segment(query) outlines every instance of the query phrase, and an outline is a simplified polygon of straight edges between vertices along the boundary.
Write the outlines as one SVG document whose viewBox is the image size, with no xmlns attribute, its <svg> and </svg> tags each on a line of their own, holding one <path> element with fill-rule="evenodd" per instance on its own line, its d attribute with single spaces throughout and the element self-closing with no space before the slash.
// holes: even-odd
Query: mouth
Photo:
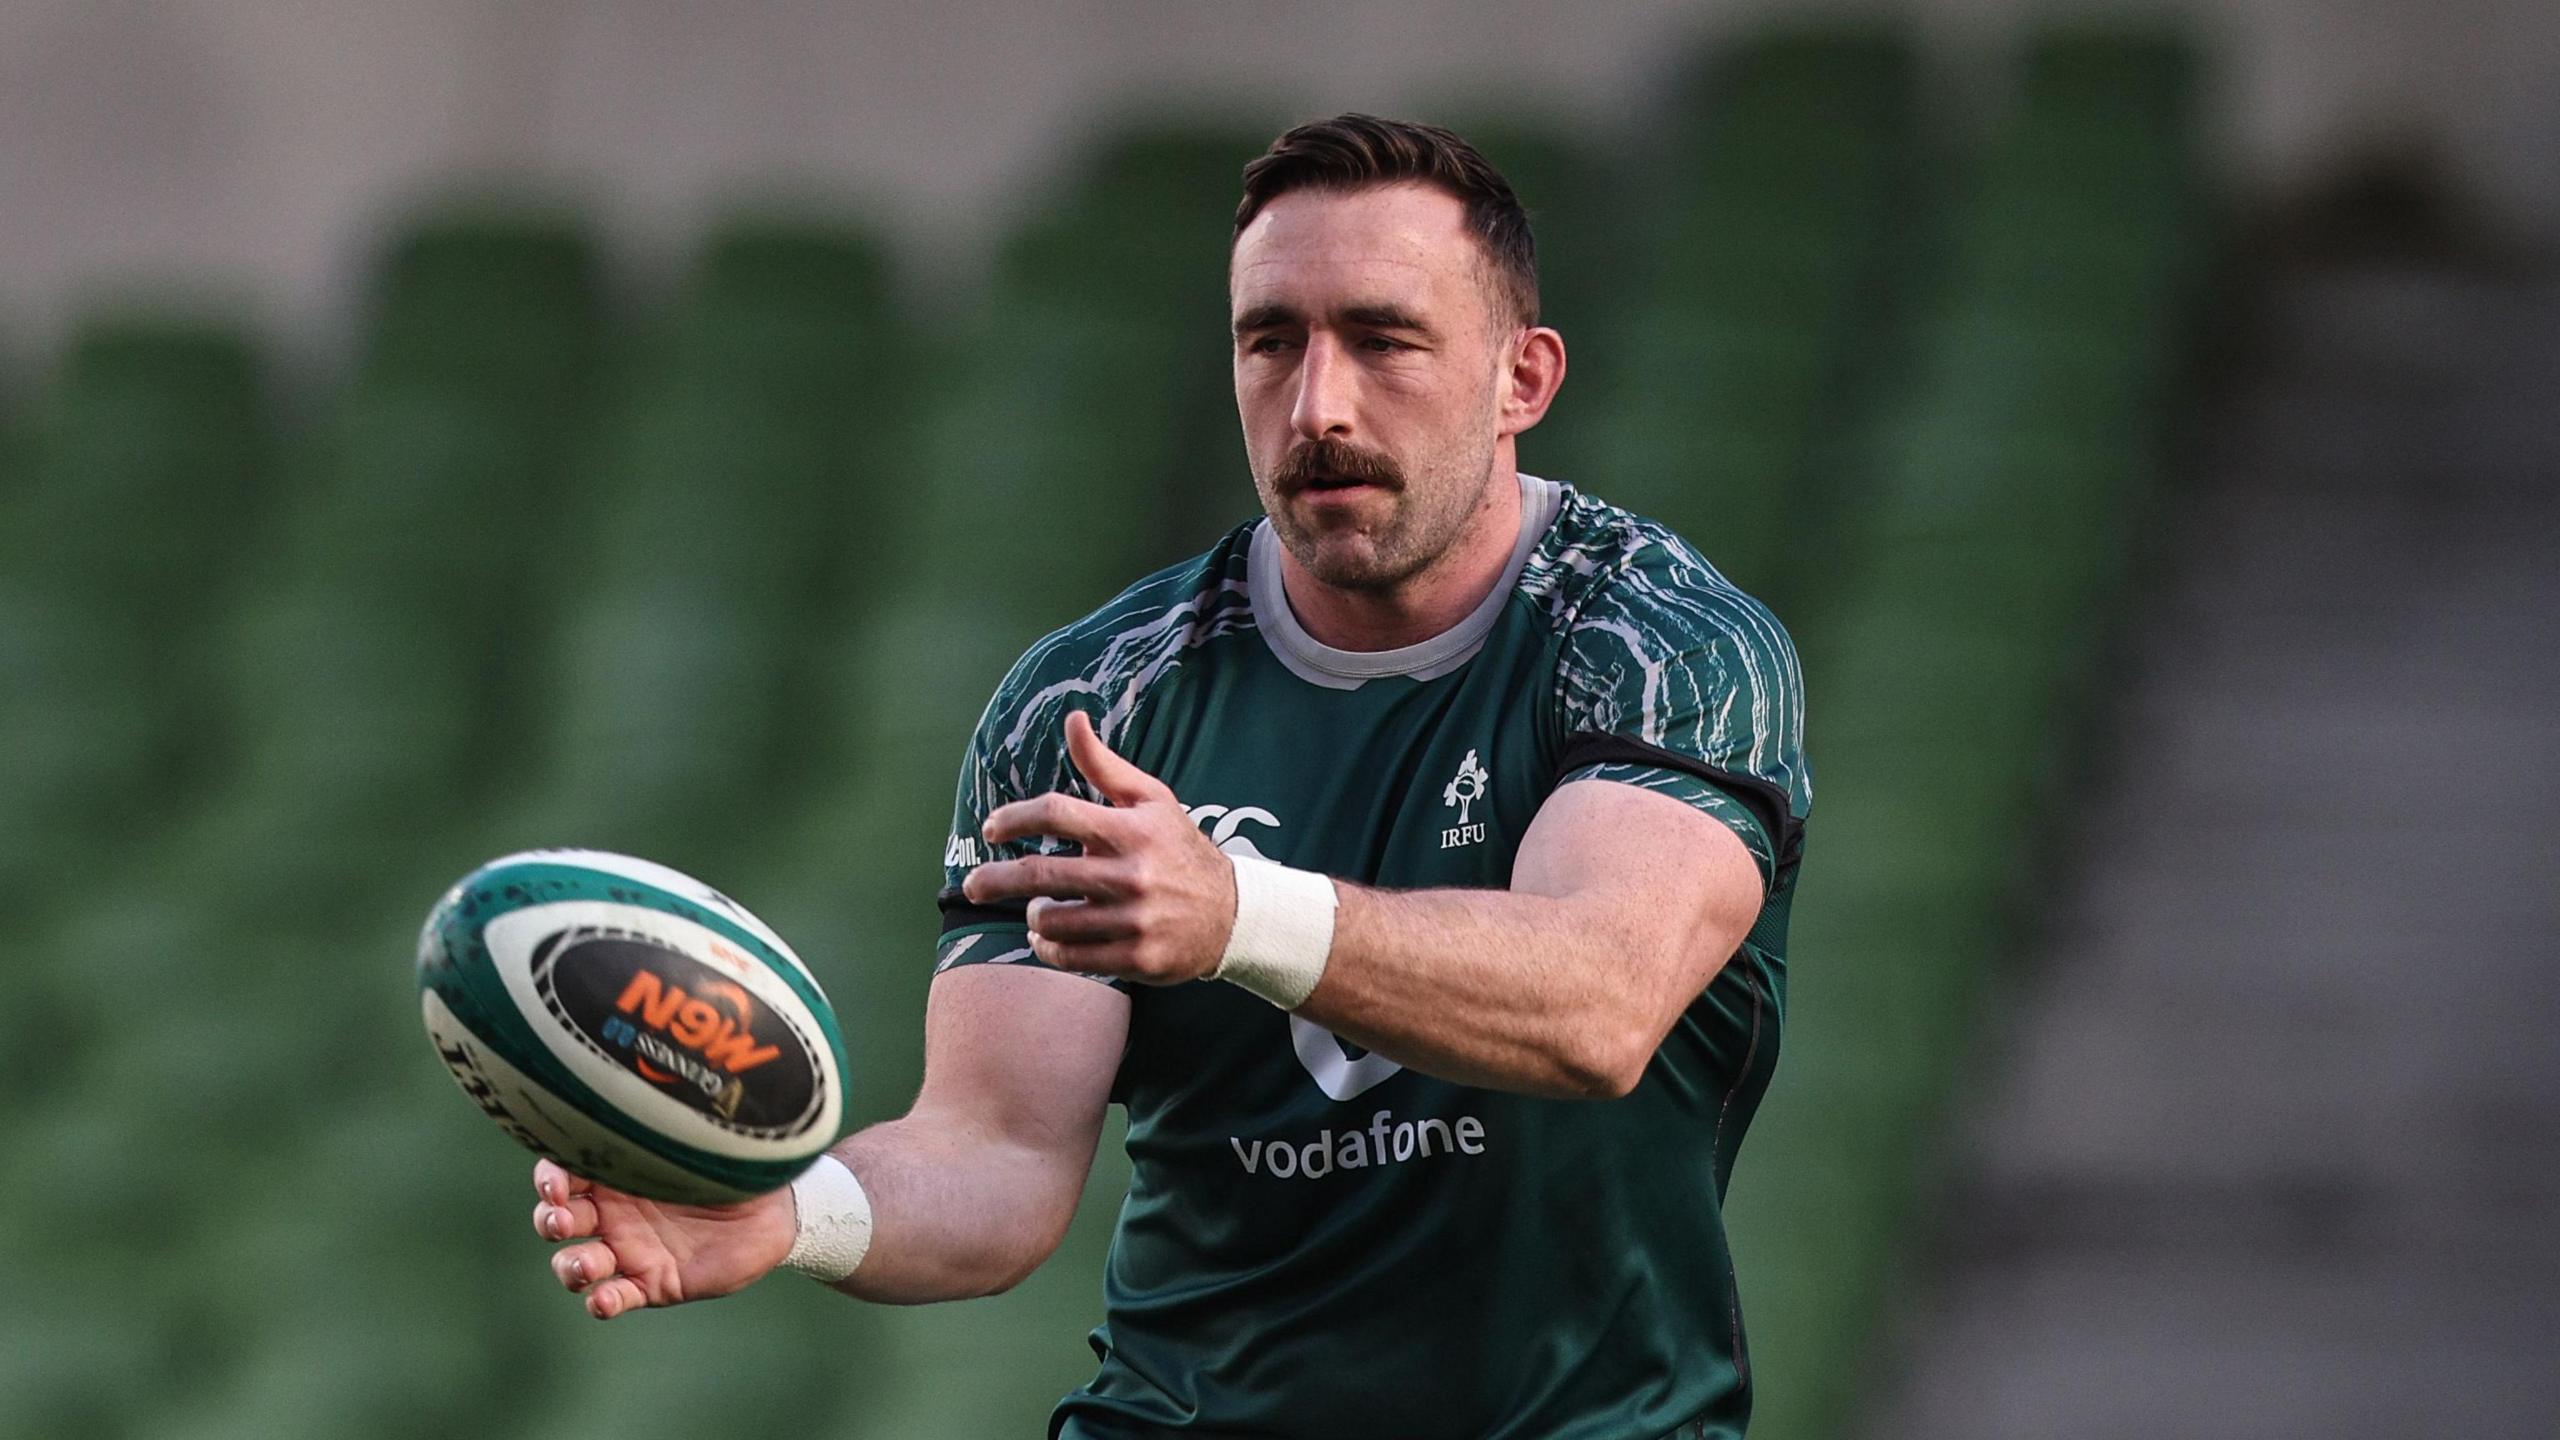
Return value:
<svg viewBox="0 0 2560 1440">
<path fill-rule="evenodd" d="M 1383 486 L 1373 481 L 1336 474 L 1325 473 L 1308 477 L 1298 488 L 1301 496 L 1325 496 L 1358 494 L 1384 490 Z"/>
</svg>

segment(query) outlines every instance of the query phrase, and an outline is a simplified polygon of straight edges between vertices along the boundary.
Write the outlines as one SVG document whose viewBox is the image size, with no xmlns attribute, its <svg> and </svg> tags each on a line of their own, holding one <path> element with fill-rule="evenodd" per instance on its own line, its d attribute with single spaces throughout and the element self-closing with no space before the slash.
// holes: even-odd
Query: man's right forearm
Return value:
<svg viewBox="0 0 2560 1440">
<path fill-rule="evenodd" d="M 963 1115 L 919 1110 L 902 1119 L 868 1127 L 831 1150 L 855 1176 L 872 1205 L 872 1239 L 859 1267 L 834 1287 L 856 1298 L 888 1304 L 918 1304 L 998 1294 L 1023 1280 L 1054 1251 L 1071 1219 L 1091 1156 L 1090 1140 L 1072 1174 L 1066 1174 L 1056 1152 L 1020 1142 Z"/>
</svg>

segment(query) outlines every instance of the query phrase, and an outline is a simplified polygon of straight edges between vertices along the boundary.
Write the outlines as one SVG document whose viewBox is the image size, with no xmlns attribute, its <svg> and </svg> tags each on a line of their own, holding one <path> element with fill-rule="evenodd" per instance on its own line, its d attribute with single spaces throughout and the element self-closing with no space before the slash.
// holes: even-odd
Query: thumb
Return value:
<svg viewBox="0 0 2560 1440">
<path fill-rule="evenodd" d="M 1089 716 L 1080 710 L 1070 712 L 1065 722 L 1068 753 L 1077 770 L 1109 804 L 1122 807 L 1153 802 L 1173 802 L 1176 798 L 1168 786 L 1112 751 L 1100 738 Z"/>
</svg>

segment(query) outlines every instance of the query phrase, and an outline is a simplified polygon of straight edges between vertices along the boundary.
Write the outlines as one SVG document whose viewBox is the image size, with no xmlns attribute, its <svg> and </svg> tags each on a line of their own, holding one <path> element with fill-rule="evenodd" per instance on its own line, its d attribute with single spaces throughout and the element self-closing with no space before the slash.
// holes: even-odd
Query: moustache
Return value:
<svg viewBox="0 0 2560 1440">
<path fill-rule="evenodd" d="M 1275 487 L 1285 494 L 1293 494 L 1321 482 L 1357 482 L 1398 490 L 1405 486 L 1400 469 L 1390 457 L 1329 438 L 1307 442 L 1289 453 L 1274 478 Z"/>
</svg>

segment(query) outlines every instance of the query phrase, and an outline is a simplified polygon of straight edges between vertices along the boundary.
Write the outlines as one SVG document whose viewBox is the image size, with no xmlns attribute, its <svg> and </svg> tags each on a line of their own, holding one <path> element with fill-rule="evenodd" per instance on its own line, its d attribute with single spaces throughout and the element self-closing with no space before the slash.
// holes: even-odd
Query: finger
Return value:
<svg viewBox="0 0 2560 1440">
<path fill-rule="evenodd" d="M 1128 938 L 1137 933 L 1137 921 L 1127 907 L 1089 901 L 1064 901 L 1035 896 L 1028 904 L 1026 918 L 1033 935 L 1068 944 L 1087 944 Z"/>
<path fill-rule="evenodd" d="M 982 837 L 993 844 L 1036 836 L 1060 838 L 1106 851 L 1128 835 L 1128 818 L 1105 806 L 1067 794 L 1053 792 L 1003 805 L 990 814 L 980 828 Z"/>
<path fill-rule="evenodd" d="M 1064 856 L 1035 856 L 983 865 L 969 873 L 963 883 L 963 894 L 974 903 L 1039 896 L 1081 899 L 1120 899 L 1122 878 L 1117 863 L 1090 857 Z"/>
<path fill-rule="evenodd" d="M 1126 939 L 1085 943 L 1063 942 L 1034 933 L 1029 938 L 1034 954 L 1044 963 L 1061 970 L 1107 977 L 1117 977 L 1130 973 L 1134 967 L 1134 944 Z"/>
<path fill-rule="evenodd" d="M 555 1204 L 561 1203 L 570 1195 L 586 1193 L 594 1188 L 594 1182 L 570 1172 L 552 1159 L 538 1159 L 534 1171 L 534 1186 L 543 1199 Z"/>
<path fill-rule="evenodd" d="M 610 1246 L 601 1241 L 591 1241 L 556 1250 L 551 1257 L 551 1267 L 560 1284 L 574 1294 L 616 1274 L 619 1263 Z"/>
<path fill-rule="evenodd" d="M 600 1320 L 609 1320 L 629 1311 L 648 1307 L 649 1303 L 645 1292 L 638 1282 L 624 1276 L 614 1276 L 596 1285 L 587 1297 L 586 1308 L 591 1316 Z"/>
<path fill-rule="evenodd" d="M 570 1195 L 564 1203 L 556 1204 L 547 1200 L 538 1202 L 533 1211 L 533 1221 L 536 1232 L 543 1239 L 556 1242 L 595 1234 L 600 1224 L 600 1214 L 592 1197 L 584 1194 Z"/>
<path fill-rule="evenodd" d="M 1090 717 L 1080 710 L 1070 712 L 1066 721 L 1066 742 L 1071 762 L 1097 792 L 1118 807 L 1176 799 L 1170 787 L 1111 750 L 1100 737 Z"/>
</svg>

